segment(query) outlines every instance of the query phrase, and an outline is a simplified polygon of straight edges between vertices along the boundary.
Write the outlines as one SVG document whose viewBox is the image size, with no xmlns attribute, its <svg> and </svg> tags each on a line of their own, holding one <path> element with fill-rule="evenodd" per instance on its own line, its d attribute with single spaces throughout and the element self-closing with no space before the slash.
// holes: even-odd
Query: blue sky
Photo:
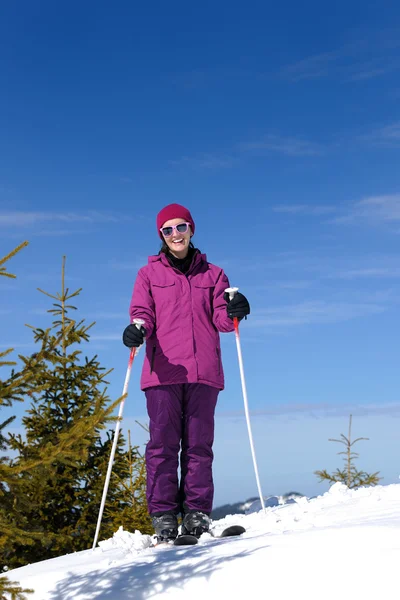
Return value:
<svg viewBox="0 0 400 600">
<path fill-rule="evenodd" d="M 49 302 L 35 288 L 58 291 L 62 256 L 67 255 L 67 283 L 71 289 L 84 287 L 78 303 L 80 316 L 96 322 L 88 354 L 98 352 L 104 366 L 113 367 L 109 390 L 113 398 L 121 393 L 128 356 L 121 340 L 136 272 L 159 247 L 154 215 L 167 203 L 178 202 L 189 207 L 196 222 L 195 244 L 227 272 L 230 281 L 249 297 L 253 313 L 240 327 L 247 385 L 258 452 L 263 457 L 262 480 L 267 493 L 282 493 L 295 486 L 308 495 L 324 489 L 311 473 L 314 469 L 341 464 L 334 445 L 326 440 L 346 431 L 348 414 L 353 411 L 355 434 L 372 437 L 360 450 L 360 468 L 382 471 L 385 484 L 399 480 L 394 447 L 399 444 L 398 339 L 400 292 L 400 8 L 397 2 L 337 2 L 329 7 L 318 2 L 267 4 L 263 2 L 166 3 L 94 2 L 22 2 L 0 6 L 0 157 L 0 256 L 25 239 L 31 243 L 9 266 L 19 279 L 0 281 L 1 344 L 23 354 L 32 351 L 31 333 L 23 324 L 46 325 Z M 221 339 L 227 387 L 219 399 L 216 444 L 216 503 L 256 495 L 248 446 L 234 336 L 227 334 Z M 127 424 L 144 415 L 144 398 L 138 387 L 141 358 L 137 358 L 125 411 Z M 234 462 L 229 459 L 234 447 L 238 455 Z"/>
</svg>

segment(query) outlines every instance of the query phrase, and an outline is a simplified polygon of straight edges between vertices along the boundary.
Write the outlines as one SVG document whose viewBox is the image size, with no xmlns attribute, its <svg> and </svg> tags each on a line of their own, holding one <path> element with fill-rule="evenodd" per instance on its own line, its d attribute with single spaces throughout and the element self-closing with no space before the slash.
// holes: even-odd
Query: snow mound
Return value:
<svg viewBox="0 0 400 600">
<path fill-rule="evenodd" d="M 246 515 L 230 515 L 212 524 L 217 532 L 232 524 L 241 524 L 247 532 L 237 538 L 215 539 L 208 534 L 202 536 L 195 547 L 151 547 L 151 536 L 128 532 L 120 528 L 111 539 L 100 542 L 99 547 L 26 566 L 9 572 L 10 579 L 36 591 L 28 600 L 170 600 L 199 600 L 225 598 L 239 600 L 256 595 L 265 598 L 271 595 L 283 598 L 303 597 L 309 600 L 372 600 L 398 597 L 398 566 L 400 562 L 400 484 L 362 488 L 352 491 L 342 484 L 334 484 L 325 495 L 310 499 L 301 496 L 294 502 Z"/>
<path fill-rule="evenodd" d="M 136 529 L 134 534 L 124 530 L 122 526 L 114 533 L 112 538 L 99 542 L 99 546 L 103 552 L 115 549 L 119 549 L 123 551 L 127 554 L 134 554 L 152 546 L 152 539 L 150 535 L 143 534 Z"/>
</svg>

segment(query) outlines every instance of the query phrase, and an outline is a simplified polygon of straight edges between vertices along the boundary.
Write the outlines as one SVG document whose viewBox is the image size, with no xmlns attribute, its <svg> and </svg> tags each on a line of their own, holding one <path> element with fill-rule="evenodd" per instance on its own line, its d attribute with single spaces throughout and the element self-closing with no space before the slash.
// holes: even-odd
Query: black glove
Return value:
<svg viewBox="0 0 400 600">
<path fill-rule="evenodd" d="M 129 348 L 135 347 L 136 349 L 144 343 L 144 339 L 146 335 L 146 330 L 142 325 L 139 329 L 135 324 L 129 324 L 125 329 L 123 333 L 123 344 Z"/>
<path fill-rule="evenodd" d="M 227 310 L 228 316 L 232 319 L 235 317 L 237 317 L 239 321 L 245 317 L 250 314 L 250 307 L 249 303 L 247 299 L 244 295 L 239 292 L 238 291 L 230 301 L 229 295 L 226 291 L 224 294 L 224 299 L 228 302 L 227 306 Z"/>
</svg>

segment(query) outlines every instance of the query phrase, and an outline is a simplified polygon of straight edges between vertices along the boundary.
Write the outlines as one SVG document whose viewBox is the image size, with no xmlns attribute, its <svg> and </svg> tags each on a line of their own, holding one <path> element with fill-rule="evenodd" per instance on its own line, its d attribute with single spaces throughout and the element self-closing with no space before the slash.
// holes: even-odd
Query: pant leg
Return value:
<svg viewBox="0 0 400 600">
<path fill-rule="evenodd" d="M 182 412 L 183 384 L 154 386 L 145 391 L 149 421 L 150 439 L 147 444 L 145 453 L 147 476 L 147 499 L 149 514 L 154 515 L 168 511 L 176 513 L 180 511 L 179 501 L 178 468 L 178 458 L 182 433 Z"/>
<path fill-rule="evenodd" d="M 183 428 L 181 458 L 181 471 L 180 502 L 185 512 L 197 510 L 210 514 L 212 509 L 214 490 L 212 471 L 213 455 L 212 449 L 214 438 L 214 416 L 217 399 L 219 393 L 219 389 L 200 383 L 184 384 L 185 391 L 183 401 Z"/>
</svg>

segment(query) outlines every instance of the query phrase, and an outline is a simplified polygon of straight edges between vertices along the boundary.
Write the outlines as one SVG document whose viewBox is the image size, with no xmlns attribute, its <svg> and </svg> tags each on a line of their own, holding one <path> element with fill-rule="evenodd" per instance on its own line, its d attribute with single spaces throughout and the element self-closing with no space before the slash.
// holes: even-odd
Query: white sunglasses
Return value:
<svg viewBox="0 0 400 600">
<path fill-rule="evenodd" d="M 177 224 L 179 225 L 168 226 L 160 228 L 160 231 L 164 237 L 170 237 L 174 234 L 173 233 L 174 230 L 179 233 L 185 233 L 187 232 L 190 225 L 190 223 L 186 222 L 182 223 Z"/>
</svg>

